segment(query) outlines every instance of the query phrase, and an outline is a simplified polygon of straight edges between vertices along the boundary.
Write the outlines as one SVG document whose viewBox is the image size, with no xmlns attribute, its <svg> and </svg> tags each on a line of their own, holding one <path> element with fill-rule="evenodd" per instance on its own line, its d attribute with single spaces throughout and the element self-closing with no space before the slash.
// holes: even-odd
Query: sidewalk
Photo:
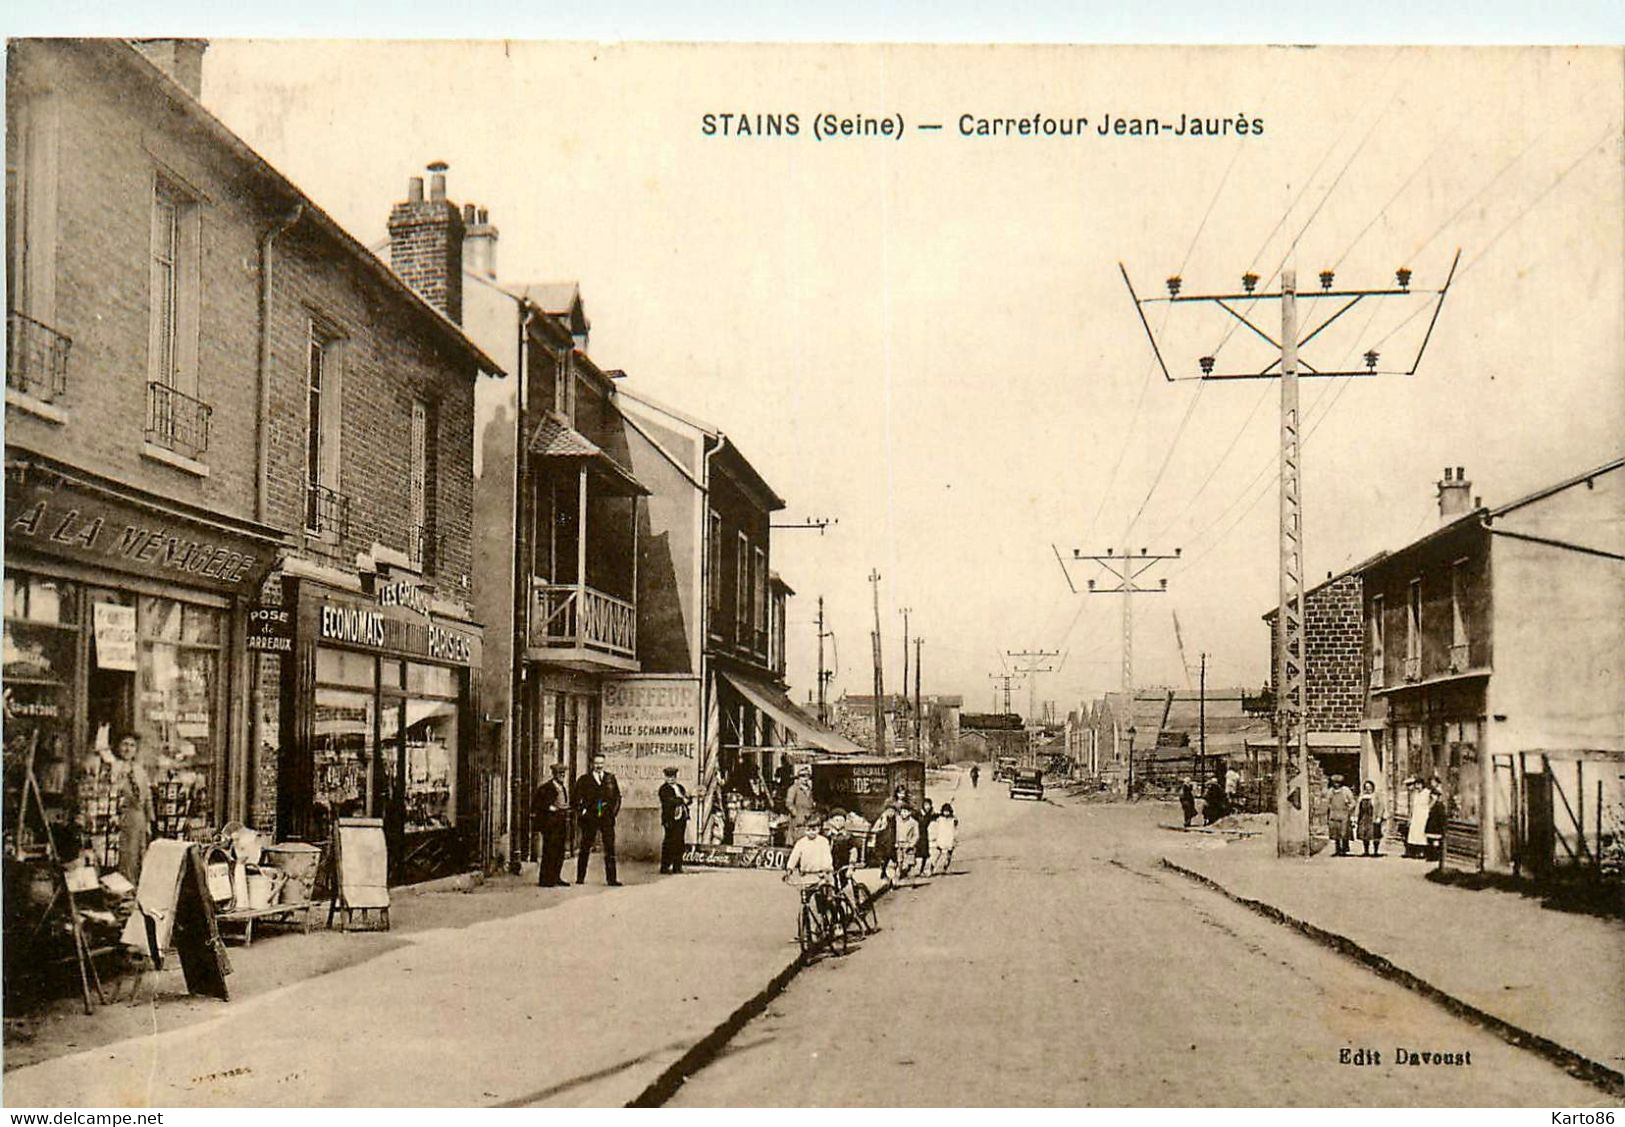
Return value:
<svg viewBox="0 0 1625 1127">
<path fill-rule="evenodd" d="M 209 1015 L 178 1028 L 156 1031 L 169 999 L 131 1009 L 153 1031 L 14 1069 L 3 1075 L 6 1106 L 617 1106 L 636 1098 L 668 1068 L 747 1005 L 788 980 L 800 958 L 795 936 L 796 897 L 773 871 L 692 870 L 681 877 L 648 879 L 619 890 L 488 888 L 472 894 L 438 893 L 416 898 L 471 906 L 487 896 L 534 898 L 535 907 L 461 926 L 370 934 L 267 937 L 263 949 L 282 948 L 284 960 L 306 941 L 357 946 L 366 960 L 225 1003 L 199 1002 Z M 232 948 L 232 958 L 262 955 L 258 939 L 252 949 Z M 104 1010 L 81 1021 L 130 1019 Z M 412 914 L 411 899 L 402 898 L 400 915 Z M 860 875 L 878 889 L 877 872 Z"/>
<path fill-rule="evenodd" d="M 1277 859 L 1273 831 L 1227 845 L 1210 836 L 1183 835 L 1164 846 L 1164 866 L 1215 886 L 1231 898 L 1277 918 L 1496 1028 L 1504 1035 L 1597 1079 L 1625 1085 L 1625 927 L 1616 921 L 1543 909 L 1538 902 L 1508 891 L 1455 889 L 1426 880 L 1430 863 L 1403 859 L 1392 847 L 1382 858 L 1334 857 L 1329 850 L 1307 860 Z"/>
</svg>

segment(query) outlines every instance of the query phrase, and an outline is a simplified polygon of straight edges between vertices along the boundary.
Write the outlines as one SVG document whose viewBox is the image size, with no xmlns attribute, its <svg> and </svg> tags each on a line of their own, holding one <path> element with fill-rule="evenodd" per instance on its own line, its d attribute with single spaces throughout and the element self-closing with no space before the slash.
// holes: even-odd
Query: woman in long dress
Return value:
<svg viewBox="0 0 1625 1127">
<path fill-rule="evenodd" d="M 1363 855 L 1380 856 L 1380 851 L 1384 813 L 1382 798 L 1373 780 L 1368 779 L 1364 782 L 1356 804 L 1356 823 L 1357 835 L 1362 844 Z"/>
<path fill-rule="evenodd" d="M 1427 823 L 1432 803 L 1432 795 L 1427 786 L 1417 779 L 1410 784 L 1411 794 L 1409 820 L 1406 837 L 1405 856 L 1410 857 L 1425 856 L 1427 844 Z"/>
<path fill-rule="evenodd" d="M 118 792 L 121 798 L 120 821 L 119 872 L 137 886 L 154 818 L 150 777 L 139 753 L 139 737 L 132 733 L 127 733 L 118 740 Z"/>
</svg>

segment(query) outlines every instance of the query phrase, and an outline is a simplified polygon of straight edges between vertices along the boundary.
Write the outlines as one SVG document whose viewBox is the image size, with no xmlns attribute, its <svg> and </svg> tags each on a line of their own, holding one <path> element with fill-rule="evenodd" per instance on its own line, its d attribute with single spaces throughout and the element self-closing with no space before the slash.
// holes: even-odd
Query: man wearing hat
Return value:
<svg viewBox="0 0 1625 1127">
<path fill-rule="evenodd" d="M 1353 791 L 1345 785 L 1341 774 L 1335 774 L 1330 777 L 1327 793 L 1329 833 L 1335 844 L 1335 855 L 1342 856 L 1349 855 L 1351 820 L 1355 808 L 1356 800 Z"/>
<path fill-rule="evenodd" d="M 532 813 L 542 838 L 542 848 L 538 879 L 539 887 L 554 887 L 571 883 L 561 878 L 568 831 L 568 818 L 570 807 L 568 788 L 565 779 L 566 765 L 561 762 L 554 762 L 550 765 L 550 778 L 537 788 L 533 798 Z"/>
<path fill-rule="evenodd" d="M 665 781 L 658 791 L 663 831 L 660 870 L 662 874 L 683 873 L 682 858 L 685 845 L 685 832 L 689 814 L 689 797 L 684 787 L 678 782 L 679 767 L 667 765 L 664 769 Z"/>
</svg>

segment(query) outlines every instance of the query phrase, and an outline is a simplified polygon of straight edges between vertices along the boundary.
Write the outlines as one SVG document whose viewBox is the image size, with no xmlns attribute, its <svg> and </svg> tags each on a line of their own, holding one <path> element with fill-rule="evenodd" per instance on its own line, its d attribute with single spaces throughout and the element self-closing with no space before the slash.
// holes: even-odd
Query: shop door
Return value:
<svg viewBox="0 0 1625 1127">
<path fill-rule="evenodd" d="M 1555 845 L 1554 810 L 1551 777 L 1548 773 L 1524 773 L 1523 778 L 1525 832 L 1522 841 L 1521 866 L 1536 876 L 1546 874 L 1551 867 Z"/>
<path fill-rule="evenodd" d="M 129 654 L 116 653 L 109 647 L 97 646 L 97 618 L 105 622 L 108 611 L 103 608 L 133 608 L 136 603 L 132 594 L 103 588 L 87 588 L 86 603 L 90 613 L 90 655 L 87 691 L 87 735 L 94 749 L 113 748 L 121 733 L 136 731 L 135 687 L 136 673 L 133 646 Z M 150 757 L 154 749 L 143 748 L 143 753 Z"/>
</svg>

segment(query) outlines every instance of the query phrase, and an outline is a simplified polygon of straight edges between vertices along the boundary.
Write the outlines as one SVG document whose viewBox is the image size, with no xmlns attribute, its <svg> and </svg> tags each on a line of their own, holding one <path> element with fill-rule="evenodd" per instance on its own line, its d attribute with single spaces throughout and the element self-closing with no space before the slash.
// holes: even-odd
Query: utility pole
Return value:
<svg viewBox="0 0 1625 1127">
<path fill-rule="evenodd" d="M 826 669 L 824 651 L 824 638 L 833 636 L 832 632 L 825 630 L 824 604 L 823 596 L 818 597 L 817 636 L 818 662 L 817 687 L 817 716 L 820 723 L 825 725 L 829 724 L 827 698 L 828 686 L 834 672 Z"/>
<path fill-rule="evenodd" d="M 908 708 L 909 686 L 909 618 L 912 608 L 904 607 L 899 610 L 904 622 L 903 641 L 903 656 L 904 660 L 900 698 L 901 702 L 900 711 L 906 712 Z M 898 735 L 906 742 L 908 729 L 908 723 L 905 715 L 903 728 Z"/>
<path fill-rule="evenodd" d="M 868 578 L 872 585 L 875 623 L 872 639 L 874 674 L 874 704 L 875 754 L 884 756 L 885 751 L 884 691 L 883 684 L 883 660 L 878 592 L 878 586 L 881 576 L 877 569 L 872 569 Z"/>
<path fill-rule="evenodd" d="M 1278 572 L 1278 606 L 1274 634 L 1274 663 L 1277 700 L 1277 750 L 1275 767 L 1278 856 L 1304 856 L 1310 851 L 1307 749 L 1306 650 L 1303 631 L 1305 600 L 1301 446 L 1302 436 L 1298 386 L 1300 365 L 1312 377 L 1364 377 L 1388 374 L 1416 374 L 1461 256 L 1459 248 L 1437 298 L 1426 332 L 1408 371 L 1378 371 L 1380 355 L 1373 347 L 1364 353 L 1365 370 L 1321 370 L 1300 360 L 1298 350 L 1366 298 L 1417 297 L 1431 292 L 1409 288 L 1413 272 L 1405 266 L 1395 272 L 1397 288 L 1333 290 L 1335 275 L 1331 269 L 1319 271 L 1320 290 L 1298 293 L 1295 268 L 1282 268 L 1279 292 L 1256 293 L 1259 276 L 1250 271 L 1242 276 L 1243 292 L 1181 296 L 1182 280 L 1178 275 L 1167 278 L 1168 298 L 1139 299 L 1121 263 L 1119 268 L 1166 379 L 1172 381 L 1143 307 L 1154 302 L 1214 304 L 1280 352 L 1278 357 L 1259 371 L 1215 372 L 1216 358 L 1212 354 L 1199 358 L 1200 380 L 1280 379 L 1280 408 Z M 1275 299 L 1281 302 L 1281 338 L 1278 342 L 1235 307 L 1241 303 Z M 1299 338 L 1298 300 L 1329 299 L 1342 303 L 1310 332 Z"/>
<path fill-rule="evenodd" d="M 1201 757 L 1202 769 L 1201 775 L 1204 784 L 1207 764 L 1205 742 L 1205 672 L 1207 655 L 1204 651 L 1200 656 L 1199 705 L 1199 753 Z"/>
<path fill-rule="evenodd" d="M 1074 560 L 1088 560 L 1101 564 L 1118 583 L 1116 587 L 1098 587 L 1094 579 L 1087 581 L 1087 592 L 1105 594 L 1122 593 L 1122 664 L 1121 677 L 1122 691 L 1127 699 L 1131 720 L 1134 712 L 1133 627 L 1133 595 L 1149 593 L 1167 593 L 1167 578 L 1162 578 L 1157 587 L 1141 586 L 1137 580 L 1159 563 L 1180 558 L 1182 549 L 1175 547 L 1173 554 L 1151 554 L 1144 546 L 1136 557 L 1126 545 L 1119 555 L 1109 548 L 1104 555 L 1088 555 L 1074 549 Z M 1134 749 L 1131 741 L 1129 760 L 1130 791 L 1132 796 L 1133 763 Z"/>
<path fill-rule="evenodd" d="M 914 719 L 913 732 L 915 753 L 916 757 L 921 757 L 921 650 L 924 639 L 916 635 L 914 642 L 915 651 L 914 674 Z"/>
<path fill-rule="evenodd" d="M 1008 716 L 1011 712 L 1011 685 L 1012 681 L 1021 679 L 1018 674 L 1007 672 L 988 674 L 992 680 L 1002 683 L 1003 703 L 1003 714 Z M 995 687 L 995 711 L 998 711 L 999 688 Z"/>
<path fill-rule="evenodd" d="M 1028 677 L 1029 703 L 1025 724 L 1027 731 L 1027 765 L 1032 766 L 1036 761 L 1036 750 L 1041 722 L 1037 713 L 1036 694 L 1037 675 L 1041 673 L 1054 672 L 1056 667 L 1048 663 L 1050 659 L 1060 656 L 1059 651 L 1036 650 L 1032 651 L 1006 651 L 1008 656 L 1027 663 L 1024 667 L 1018 664 L 1014 672 Z"/>
</svg>

